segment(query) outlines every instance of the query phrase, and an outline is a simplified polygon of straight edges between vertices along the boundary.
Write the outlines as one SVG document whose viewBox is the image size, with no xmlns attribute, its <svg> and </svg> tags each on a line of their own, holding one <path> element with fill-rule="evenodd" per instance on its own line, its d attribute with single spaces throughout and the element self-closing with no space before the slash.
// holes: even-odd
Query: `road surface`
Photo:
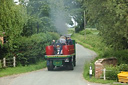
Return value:
<svg viewBox="0 0 128 85">
<path fill-rule="evenodd" d="M 90 50 L 89 50 L 78 44 L 76 46 L 77 52 L 76 50 L 77 59 L 76 66 L 73 71 L 71 70 L 67 70 L 64 68 L 59 68 L 54 71 L 47 71 L 47 68 L 32 72 L 16 75 L 9 76 L 5 77 L 1 77 L 0 80 L 0 85 L 100 85 L 98 84 L 90 83 L 85 80 L 84 81 L 83 74 L 84 65 L 87 61 L 88 62 L 95 57 L 96 57 L 96 53 Z"/>
</svg>

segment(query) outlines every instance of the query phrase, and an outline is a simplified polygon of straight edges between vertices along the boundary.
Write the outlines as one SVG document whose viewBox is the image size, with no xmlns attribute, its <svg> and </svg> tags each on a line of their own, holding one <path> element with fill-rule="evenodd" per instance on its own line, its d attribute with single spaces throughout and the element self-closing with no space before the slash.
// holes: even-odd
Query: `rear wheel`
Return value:
<svg viewBox="0 0 128 85">
<path fill-rule="evenodd" d="M 52 71 L 54 68 L 53 61 L 50 60 L 49 63 L 48 67 L 47 65 L 48 71 Z"/>
<path fill-rule="evenodd" d="M 72 64 L 71 63 L 68 67 L 69 70 L 74 70 L 74 65 Z"/>
<path fill-rule="evenodd" d="M 69 70 L 74 70 L 74 63 L 72 58 L 70 58 L 70 61 L 67 67 L 68 67 Z"/>
<path fill-rule="evenodd" d="M 76 65 L 76 56 L 74 54 L 73 59 L 73 63 L 75 67 Z"/>
</svg>

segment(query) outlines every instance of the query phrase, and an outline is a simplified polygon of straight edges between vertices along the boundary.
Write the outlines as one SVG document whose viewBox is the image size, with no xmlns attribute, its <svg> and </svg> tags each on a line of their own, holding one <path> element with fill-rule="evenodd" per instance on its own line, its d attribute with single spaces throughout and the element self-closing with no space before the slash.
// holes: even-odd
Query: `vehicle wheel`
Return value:
<svg viewBox="0 0 128 85">
<path fill-rule="evenodd" d="M 54 68 L 53 62 L 50 60 L 49 62 L 49 66 L 46 67 L 48 67 L 48 71 L 52 71 Z"/>
<path fill-rule="evenodd" d="M 74 70 L 74 66 L 70 64 L 71 65 L 69 65 L 66 67 L 70 70 Z"/>
<path fill-rule="evenodd" d="M 70 70 L 74 70 L 74 67 L 72 59 L 71 58 L 68 66 L 69 71 Z"/>
<path fill-rule="evenodd" d="M 76 65 L 76 59 L 74 54 L 73 59 L 73 63 L 75 67 Z"/>
<path fill-rule="evenodd" d="M 72 63 L 70 66 L 70 70 L 74 70 L 74 65 Z"/>
</svg>

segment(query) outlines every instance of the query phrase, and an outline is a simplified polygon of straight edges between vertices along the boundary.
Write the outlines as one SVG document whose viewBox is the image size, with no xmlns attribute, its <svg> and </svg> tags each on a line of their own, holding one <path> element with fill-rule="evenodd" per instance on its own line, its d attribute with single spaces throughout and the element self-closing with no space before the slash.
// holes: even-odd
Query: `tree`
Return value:
<svg viewBox="0 0 128 85">
<path fill-rule="evenodd" d="M 70 16 L 72 16 L 72 18 L 79 24 L 75 27 L 75 31 L 78 32 L 84 29 L 84 10 L 85 10 L 83 6 L 83 4 L 84 0 L 66 0 L 68 1 L 64 4 L 67 4 L 67 6 Z"/>
<path fill-rule="evenodd" d="M 13 43 L 14 43 L 16 38 L 20 36 L 22 32 L 24 24 L 26 23 L 26 10 L 24 10 L 24 7 L 20 5 L 15 5 L 13 1 L 14 0 L 0 0 L 1 4 L 0 2 L 0 31 L 5 32 L 4 38 L 5 36 L 6 38 L 7 43 L 6 44 L 8 45 L 8 49 L 11 51 L 15 50 L 14 49 L 14 47 Z"/>
<path fill-rule="evenodd" d="M 39 0 L 29 0 L 27 3 L 26 7 L 27 9 L 27 13 L 29 17 L 28 18 L 27 24 L 25 25 L 23 31 L 24 31 L 22 35 L 26 36 L 30 36 L 37 33 L 49 31 L 49 32 L 56 31 L 54 26 L 53 26 L 51 18 L 50 20 L 49 10 L 50 10 L 47 0 L 41 0 L 43 1 Z M 22 3 L 25 4 L 25 2 Z"/>
<path fill-rule="evenodd" d="M 105 41 L 107 45 L 116 49 L 128 49 L 128 23 L 127 25 L 128 21 L 128 14 L 127 9 L 128 7 L 127 2 L 128 4 L 127 0 L 117 0 L 119 1 L 115 0 L 110 0 L 112 1 L 104 0 L 85 0 L 84 4 L 82 5 L 86 7 L 86 13 L 87 17 L 86 18 L 88 22 L 86 23 L 93 25 L 94 25 L 100 30 L 100 34 L 104 39 L 104 43 Z"/>
<path fill-rule="evenodd" d="M 31 30 L 32 32 L 33 30 L 35 34 L 35 31 L 35 30 L 41 32 L 52 31 L 56 31 L 57 29 L 57 32 L 61 34 L 65 34 L 67 30 L 68 27 L 64 24 L 68 23 L 72 23 L 71 18 L 72 16 L 74 19 L 78 24 L 77 29 L 80 30 L 84 29 L 83 26 L 84 22 L 83 21 L 83 7 L 81 10 L 82 3 L 83 5 L 83 0 L 42 0 L 44 1 L 38 0 L 29 0 L 29 1 L 26 7 L 27 7 L 27 10 L 28 14 L 32 17 L 29 17 L 29 25 L 24 27 L 25 33 L 27 29 L 29 29 L 32 34 Z"/>
</svg>

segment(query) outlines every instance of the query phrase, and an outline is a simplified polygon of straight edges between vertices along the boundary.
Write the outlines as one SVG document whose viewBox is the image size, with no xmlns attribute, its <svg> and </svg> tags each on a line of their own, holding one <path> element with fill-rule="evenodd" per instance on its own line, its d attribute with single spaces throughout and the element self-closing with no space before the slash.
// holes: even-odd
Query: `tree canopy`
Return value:
<svg viewBox="0 0 128 85">
<path fill-rule="evenodd" d="M 0 0 L 1 4 L 0 2 L 0 31 L 3 33 L 5 33 L 4 36 L 7 39 L 8 43 L 10 49 L 13 50 L 13 43 L 16 38 L 19 37 L 22 32 L 24 24 L 26 23 L 26 16 L 27 18 L 26 13 L 26 11 L 22 5 L 15 5 L 13 1 L 14 0 Z"/>
<path fill-rule="evenodd" d="M 104 43 L 105 41 L 107 45 L 116 49 L 128 49 L 128 23 L 127 25 L 128 21 L 128 1 L 126 0 L 103 0 L 105 1 L 101 0 L 84 0 L 84 4 L 83 5 L 86 11 L 86 15 L 87 23 L 91 25 L 91 26 L 95 26 L 100 30 L 100 34 L 104 39 Z"/>
<path fill-rule="evenodd" d="M 96 27 L 99 31 L 100 29 L 100 34 L 104 39 L 103 41 L 109 46 L 115 49 L 128 49 L 128 8 L 128 1 L 126 0 L 30 0 L 27 2 L 23 0 L 20 0 L 20 4 L 16 5 L 13 1 L 14 0 L 0 0 L 0 35 L 5 37 L 7 39 L 7 43 L 4 45 L 7 45 L 8 51 L 13 54 L 16 50 L 17 53 L 20 52 L 19 48 L 22 41 L 23 45 L 24 45 L 23 41 L 18 38 L 26 39 L 26 44 L 27 46 L 27 41 L 29 38 L 33 38 L 31 39 L 30 39 L 29 43 L 32 43 L 35 38 L 31 37 L 35 35 L 38 36 L 43 36 L 39 34 L 43 33 L 44 36 L 48 36 L 50 31 L 51 32 L 56 32 L 60 34 L 65 34 L 68 28 L 65 23 L 73 25 L 73 23 L 71 20 L 72 17 L 78 24 L 75 28 L 77 33 L 78 32 L 84 29 L 84 15 L 85 17 L 86 15 L 86 27 Z M 41 41 L 45 44 L 47 40 L 45 41 Z M 50 38 L 51 41 L 54 38 Z M 41 42 L 35 42 L 39 44 Z M 84 10 L 85 12 L 85 16 L 84 14 Z M 2 46 L 5 47 L 6 47 L 7 46 Z M 3 51 L 6 52 L 8 52 L 7 51 Z"/>
</svg>

